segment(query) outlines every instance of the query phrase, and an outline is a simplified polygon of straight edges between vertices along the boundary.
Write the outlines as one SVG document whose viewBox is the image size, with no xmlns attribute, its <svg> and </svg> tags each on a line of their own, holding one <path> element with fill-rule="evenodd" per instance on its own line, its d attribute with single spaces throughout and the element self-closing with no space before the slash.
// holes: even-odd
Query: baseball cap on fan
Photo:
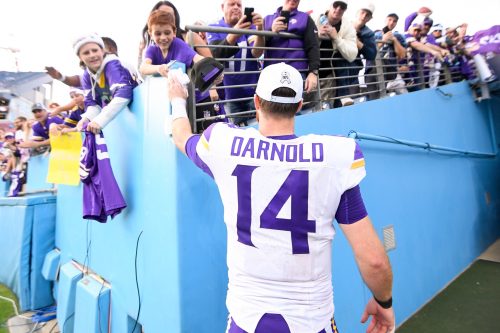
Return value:
<svg viewBox="0 0 500 333">
<path fill-rule="evenodd" d="M 368 3 L 364 3 L 360 8 L 360 9 L 369 11 L 372 16 L 373 16 L 375 8 L 374 4 L 370 2 L 366 2 Z"/>
<path fill-rule="evenodd" d="M 39 110 L 46 110 L 46 106 L 45 108 L 44 104 L 40 103 L 35 103 L 34 105 L 33 103 L 32 110 L 32 111 Z"/>
<path fill-rule="evenodd" d="M 256 94 L 261 98 L 267 101 L 278 103 L 297 103 L 302 100 L 303 88 L 303 80 L 301 75 L 298 70 L 293 67 L 282 62 L 283 63 L 274 64 L 266 67 L 261 71 L 256 90 Z M 290 88 L 295 92 L 295 97 L 290 97 L 275 96 L 271 93 L 277 89 L 283 87 Z"/>
</svg>

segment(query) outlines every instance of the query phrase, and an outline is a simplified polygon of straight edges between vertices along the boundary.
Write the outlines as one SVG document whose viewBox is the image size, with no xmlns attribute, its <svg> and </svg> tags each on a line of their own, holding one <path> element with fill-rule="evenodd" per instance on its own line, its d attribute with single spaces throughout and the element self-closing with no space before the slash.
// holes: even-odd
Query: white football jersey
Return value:
<svg viewBox="0 0 500 333">
<path fill-rule="evenodd" d="M 263 136 L 255 129 L 237 129 L 222 123 L 214 125 L 202 135 L 196 147 L 196 155 L 203 162 L 205 171 L 212 175 L 218 186 L 224 207 L 224 220 L 227 226 L 227 259 L 229 279 L 227 306 L 231 316 L 240 328 L 253 333 L 260 318 L 266 313 L 281 314 L 287 322 L 292 333 L 316 333 L 329 325 L 334 312 L 331 276 L 331 246 L 335 231 L 332 223 L 342 194 L 347 190 L 356 186 L 365 176 L 364 159 L 354 140 L 344 137 L 316 135 L 275 139 Z"/>
</svg>

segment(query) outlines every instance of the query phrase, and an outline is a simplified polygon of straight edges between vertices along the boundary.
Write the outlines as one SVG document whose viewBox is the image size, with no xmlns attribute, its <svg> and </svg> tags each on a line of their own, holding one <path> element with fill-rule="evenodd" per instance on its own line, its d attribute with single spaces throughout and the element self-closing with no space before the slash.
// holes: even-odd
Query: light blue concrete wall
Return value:
<svg viewBox="0 0 500 333">
<path fill-rule="evenodd" d="M 168 102 L 165 96 L 166 87 L 164 79 L 154 78 L 136 89 L 132 111 L 122 113 L 105 130 L 113 168 L 129 207 L 114 220 L 104 224 L 81 220 L 82 187 L 60 186 L 58 195 L 56 245 L 61 251 L 61 264 L 73 259 L 81 263 L 86 261 L 93 270 L 111 283 L 112 332 L 131 332 L 138 310 L 138 300 L 134 265 L 138 236 L 143 232 L 137 248 L 138 279 L 142 303 L 139 321 L 147 332 L 222 332 L 226 324 L 225 294 L 227 286 L 226 254 L 226 234 L 219 195 L 213 181 L 177 151 L 165 129 Z M 367 209 L 380 236 L 384 226 L 394 225 L 397 248 L 389 253 L 394 271 L 394 298 L 398 324 L 406 319 L 462 271 L 489 245 L 500 236 L 500 198 L 499 159 L 479 159 L 444 155 L 397 145 L 360 141 L 367 163 L 367 177 L 361 185 Z M 300 117 L 297 121 L 297 133 L 347 134 L 350 130 L 471 150 L 490 152 L 496 150 L 491 136 L 490 115 L 499 130 L 498 102 L 475 104 L 466 83 L 459 83 L 440 88 L 453 96 L 447 98 L 433 89 Z M 361 332 L 359 320 L 370 293 L 363 284 L 344 236 L 339 232 L 334 242 L 334 257 L 333 268 L 336 316 L 341 332 Z M 87 239 L 92 241 L 87 261 L 86 251 Z"/>
</svg>

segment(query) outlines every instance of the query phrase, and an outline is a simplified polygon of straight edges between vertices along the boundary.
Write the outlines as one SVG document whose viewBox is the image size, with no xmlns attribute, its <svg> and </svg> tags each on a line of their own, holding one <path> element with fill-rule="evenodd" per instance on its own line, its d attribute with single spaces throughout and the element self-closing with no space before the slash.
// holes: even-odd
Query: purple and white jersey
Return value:
<svg viewBox="0 0 500 333">
<path fill-rule="evenodd" d="M 309 65 L 307 60 L 298 60 L 308 58 L 304 49 L 305 43 L 303 39 L 284 38 L 279 36 L 275 37 L 266 38 L 266 47 L 281 48 L 279 49 L 266 49 L 264 52 L 264 67 L 280 62 L 284 62 L 297 69 L 307 69 Z M 308 14 L 294 9 L 290 14 L 289 23 L 286 32 L 298 35 L 305 38 L 310 18 Z M 264 17 L 264 30 L 271 31 L 272 29 L 272 22 L 281 15 L 282 7 L 279 7 L 275 13 Z M 287 59 L 285 60 L 265 60 L 267 59 Z M 294 50 L 289 50 L 293 48 Z"/>
<path fill-rule="evenodd" d="M 196 53 L 191 47 L 179 38 L 174 38 L 168 50 L 167 56 L 163 57 L 161 49 L 156 45 L 150 45 L 146 50 L 144 58 L 150 59 L 154 65 L 168 64 L 172 60 L 176 60 L 181 62 L 185 64 L 187 68 L 191 68 L 193 64 L 193 58 L 195 57 Z"/>
<path fill-rule="evenodd" d="M 71 128 L 77 127 L 76 126 L 81 119 L 81 116 L 84 112 L 84 110 L 79 108 L 76 109 L 71 111 L 69 115 L 64 120 L 64 125 L 66 125 Z"/>
<path fill-rule="evenodd" d="M 7 197 L 17 197 L 22 190 L 23 185 L 26 183 L 25 175 L 25 171 L 12 171 L 10 177 L 11 182 L 8 193 Z"/>
<path fill-rule="evenodd" d="M 88 69 L 84 72 L 82 79 L 82 88 L 85 94 L 85 108 L 96 105 L 103 108 L 115 97 L 121 97 L 127 99 L 132 100 L 133 96 L 133 88 L 137 87 L 137 83 L 132 77 L 128 69 L 123 66 L 116 55 L 108 54 L 104 59 L 100 69 L 96 74 L 90 73 Z"/>
<path fill-rule="evenodd" d="M 248 332 L 254 332 L 264 314 L 281 314 L 292 333 L 316 333 L 328 326 L 334 313 L 331 274 L 331 247 L 335 231 L 332 223 L 342 195 L 348 190 L 356 187 L 365 176 L 364 157 L 354 140 L 343 137 L 317 135 L 270 137 L 263 136 L 253 128 L 241 129 L 222 123 L 215 123 L 201 135 L 191 137 L 186 144 L 186 153 L 193 162 L 214 179 L 218 186 L 224 207 L 224 218 L 227 228 L 228 245 L 227 262 L 229 270 L 229 284 L 226 304 L 230 314 L 239 327 Z"/>
<path fill-rule="evenodd" d="M 107 146 L 102 132 L 98 135 L 85 131 L 87 124 L 82 128 L 85 133 L 85 139 L 82 147 L 80 159 L 80 178 L 83 183 L 83 218 L 95 220 L 102 223 L 106 222 L 109 215 L 113 218 L 121 212 L 127 205 L 114 176 L 109 157 Z"/>
<path fill-rule="evenodd" d="M 62 124 L 63 122 L 62 118 L 56 117 L 47 117 L 47 118 L 43 124 L 40 122 L 36 122 L 32 127 L 33 134 L 32 139 L 35 141 L 41 141 L 49 139 L 49 128 L 52 123 L 58 124 Z"/>
<path fill-rule="evenodd" d="M 236 43 L 240 48 L 236 54 L 232 56 L 237 61 L 229 61 L 225 62 L 225 70 L 229 72 L 234 72 L 259 71 L 259 67 L 258 63 L 253 56 L 248 46 L 252 46 L 254 43 L 250 36 L 244 35 L 240 35 Z M 253 84 L 257 83 L 259 74 L 257 73 L 249 74 L 225 75 L 223 81 L 225 86 L 238 85 Z M 225 89 L 225 99 L 233 99 L 251 97 L 255 94 L 255 87 L 243 87 L 237 88 Z M 224 40 L 228 34 L 227 33 L 207 32 L 207 43 L 212 44 L 216 41 Z M 232 28 L 222 19 L 217 22 L 208 26 Z M 250 29 L 254 29 L 256 28 L 252 25 Z M 245 61 L 245 59 L 250 59 L 249 61 Z"/>
</svg>

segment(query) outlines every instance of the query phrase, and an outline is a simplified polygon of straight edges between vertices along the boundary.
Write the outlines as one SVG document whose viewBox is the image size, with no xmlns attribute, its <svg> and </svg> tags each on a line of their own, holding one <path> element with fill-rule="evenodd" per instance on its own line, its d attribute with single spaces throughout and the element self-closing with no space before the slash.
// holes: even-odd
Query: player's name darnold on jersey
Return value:
<svg viewBox="0 0 500 333">
<path fill-rule="evenodd" d="M 260 139 L 235 136 L 231 146 L 231 156 L 251 158 L 267 160 L 276 160 L 290 162 L 323 162 L 324 158 L 324 154 L 323 143 L 301 143 L 297 144 L 289 141 L 273 142 Z"/>
</svg>

